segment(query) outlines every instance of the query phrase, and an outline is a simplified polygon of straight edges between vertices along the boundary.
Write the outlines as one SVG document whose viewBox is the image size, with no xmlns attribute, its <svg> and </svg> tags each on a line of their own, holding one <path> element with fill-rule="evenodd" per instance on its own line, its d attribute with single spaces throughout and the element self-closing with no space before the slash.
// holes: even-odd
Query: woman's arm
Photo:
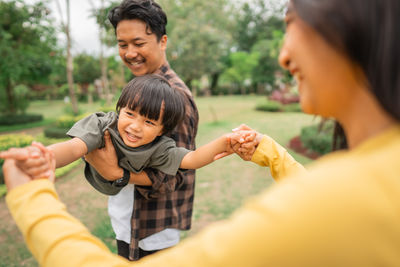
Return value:
<svg viewBox="0 0 400 267">
<path fill-rule="evenodd" d="M 232 135 L 231 142 L 232 149 L 243 159 L 248 161 L 250 160 L 261 166 L 269 167 L 272 176 L 276 180 L 286 177 L 290 174 L 295 173 L 301 173 L 305 172 L 305 168 L 292 157 L 287 151 L 287 150 L 270 137 L 266 135 L 261 134 L 244 124 L 233 130 L 234 133 L 241 133 L 238 135 Z"/>
</svg>

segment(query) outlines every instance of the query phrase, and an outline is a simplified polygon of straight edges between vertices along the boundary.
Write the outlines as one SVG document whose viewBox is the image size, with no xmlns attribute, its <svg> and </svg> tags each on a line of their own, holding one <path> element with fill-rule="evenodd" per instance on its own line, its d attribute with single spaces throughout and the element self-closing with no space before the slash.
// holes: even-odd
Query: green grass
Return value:
<svg viewBox="0 0 400 267">
<path fill-rule="evenodd" d="M 56 120 L 52 119 L 44 119 L 44 120 L 36 122 L 29 123 L 23 124 L 13 125 L 3 126 L 5 125 L 0 126 L 0 133 L 6 133 L 12 131 L 17 131 L 32 128 L 37 127 L 46 126 L 54 122 Z"/>
<path fill-rule="evenodd" d="M 257 194 L 274 183 L 267 168 L 263 168 L 253 163 L 243 161 L 237 155 L 232 155 L 197 170 L 196 187 L 192 230 L 182 233 L 183 238 L 192 235 L 211 223 L 228 217 L 249 198 Z M 200 121 L 196 141 L 198 146 L 206 143 L 219 136 L 244 123 L 257 130 L 274 138 L 281 144 L 285 146 L 293 136 L 299 135 L 301 127 L 313 124 L 313 117 L 302 113 L 275 113 L 256 111 L 255 106 L 265 98 L 258 96 L 220 96 L 222 97 L 195 98 L 200 114 Z M 62 201 L 66 203 L 69 211 L 86 225 L 91 232 L 102 240 L 112 251 L 116 251 L 114 238 L 107 212 L 107 197 L 98 193 L 90 187 L 83 177 L 83 164 L 79 164 L 73 170 L 61 178 L 57 180 L 56 187 Z M 27 250 L 20 234 L 7 213 L 2 219 L 0 229 L 0 266 L 38 266 Z M 46 107 L 47 112 L 62 113 L 57 110 L 58 106 L 54 103 Z M 297 160 L 304 164 L 311 161 L 299 155 L 291 153 Z M 5 209 L 4 198 L 0 202 L 0 210 Z M 45 107 L 33 103 L 32 107 Z"/>
</svg>

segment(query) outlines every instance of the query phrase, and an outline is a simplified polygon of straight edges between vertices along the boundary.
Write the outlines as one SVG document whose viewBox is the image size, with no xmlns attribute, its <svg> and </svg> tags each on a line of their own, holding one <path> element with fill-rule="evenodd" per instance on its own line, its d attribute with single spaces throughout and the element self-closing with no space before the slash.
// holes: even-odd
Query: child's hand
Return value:
<svg viewBox="0 0 400 267">
<path fill-rule="evenodd" d="M 213 159 L 214 161 L 222 158 L 232 154 L 235 151 L 232 148 L 231 143 L 231 139 L 234 134 L 232 133 L 230 133 L 223 136 L 224 139 L 225 137 L 225 151 L 216 155 Z"/>
<path fill-rule="evenodd" d="M 53 181 L 55 178 L 54 173 L 55 165 L 55 161 L 53 153 L 41 144 L 34 141 L 31 146 L 23 148 L 11 148 L 7 151 L 0 152 L 0 158 L 9 159 L 15 160 L 15 166 L 33 179 L 44 178 L 48 178 Z"/>
<path fill-rule="evenodd" d="M 246 125 L 242 124 L 237 128 L 233 129 L 234 134 L 231 139 L 231 145 L 235 153 L 237 153 L 243 160 L 250 161 L 258 145 L 262 138 L 262 134 L 257 132 Z"/>
</svg>

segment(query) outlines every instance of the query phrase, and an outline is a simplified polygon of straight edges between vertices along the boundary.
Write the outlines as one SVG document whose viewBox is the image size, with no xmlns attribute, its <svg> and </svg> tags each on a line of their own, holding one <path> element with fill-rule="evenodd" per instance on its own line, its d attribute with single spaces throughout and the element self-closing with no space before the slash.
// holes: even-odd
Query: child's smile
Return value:
<svg viewBox="0 0 400 267">
<path fill-rule="evenodd" d="M 138 147 L 152 142 L 156 137 L 161 135 L 163 130 L 163 125 L 161 124 L 163 112 L 162 109 L 159 119 L 156 121 L 148 118 L 144 116 L 140 115 L 138 111 L 133 111 L 126 107 L 125 107 L 120 110 L 118 122 L 118 130 L 121 137 L 125 144 L 130 147 Z"/>
</svg>

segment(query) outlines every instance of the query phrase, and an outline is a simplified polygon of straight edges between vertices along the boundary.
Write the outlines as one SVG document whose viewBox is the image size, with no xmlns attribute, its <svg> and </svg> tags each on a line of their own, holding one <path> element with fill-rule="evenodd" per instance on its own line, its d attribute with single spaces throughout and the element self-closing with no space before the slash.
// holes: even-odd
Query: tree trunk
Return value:
<svg viewBox="0 0 400 267">
<path fill-rule="evenodd" d="M 210 90 L 212 95 L 216 95 L 218 94 L 217 90 L 218 80 L 219 82 L 220 73 L 213 73 L 211 76 L 211 81 Z"/>
<path fill-rule="evenodd" d="M 103 90 L 105 94 L 106 101 L 106 105 L 109 106 L 111 105 L 111 101 L 112 97 L 110 93 L 109 82 L 107 76 L 107 63 L 105 59 L 104 60 L 103 41 L 104 33 L 104 29 L 99 23 L 99 31 L 100 51 L 100 56 L 101 74 L 102 74 L 101 78 L 102 82 Z M 104 9 L 104 0 L 101 0 L 101 6 L 100 10 Z"/>
<path fill-rule="evenodd" d="M 67 10 L 67 22 L 66 26 L 67 48 L 67 78 L 69 90 L 69 93 L 71 101 L 72 109 L 74 114 L 77 115 L 79 111 L 74 89 L 73 72 L 73 61 L 71 53 L 71 48 L 70 27 L 70 9 L 69 0 L 66 0 Z"/>
<path fill-rule="evenodd" d="M 6 86 L 6 92 L 8 103 L 8 109 L 7 113 L 15 114 L 16 112 L 15 101 L 13 91 L 12 89 L 12 85 L 10 81 L 9 80 Z"/>
</svg>

